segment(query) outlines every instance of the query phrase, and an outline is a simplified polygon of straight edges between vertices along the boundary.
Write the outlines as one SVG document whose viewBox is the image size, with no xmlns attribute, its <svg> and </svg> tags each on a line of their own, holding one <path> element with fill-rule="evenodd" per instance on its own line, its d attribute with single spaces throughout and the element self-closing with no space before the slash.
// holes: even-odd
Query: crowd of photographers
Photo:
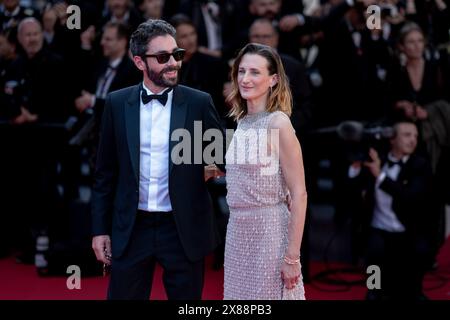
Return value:
<svg viewBox="0 0 450 320">
<path fill-rule="evenodd" d="M 405 259 L 413 264 L 424 261 L 422 270 L 428 270 L 443 239 L 444 204 L 449 202 L 450 92 L 449 70 L 450 0 L 444 0 L 169 0 L 114 0 L 36 1 L 2 0 L 0 4 L 0 217 L 0 255 L 7 255 L 12 247 L 19 250 L 21 262 L 34 262 L 35 238 L 45 230 L 60 229 L 68 203 L 78 198 L 81 175 L 80 166 L 83 156 L 94 167 L 98 124 L 106 96 L 109 92 L 139 83 L 141 77 L 128 51 L 129 35 L 145 19 L 165 19 L 176 27 L 178 45 L 186 50 L 179 82 L 210 93 L 226 127 L 232 128 L 236 125 L 227 116 L 228 108 L 224 98 L 230 90 L 229 71 L 234 54 L 247 42 L 258 42 L 274 47 L 280 54 L 289 79 L 294 99 L 294 109 L 291 119 L 304 150 L 308 189 L 313 200 L 317 190 L 318 160 L 325 158 L 331 161 L 337 224 L 351 218 L 354 232 L 353 250 L 356 258 L 365 252 L 367 238 L 374 249 L 392 243 L 396 249 L 389 254 L 390 261 L 410 238 L 396 236 L 410 233 L 423 251 L 412 249 Z M 380 139 L 369 138 L 349 141 L 337 135 L 320 134 L 321 128 L 336 126 L 349 119 L 365 126 L 394 126 L 394 135 Z M 405 164 L 417 155 L 421 160 L 407 172 L 406 166 L 390 172 L 384 161 L 399 151 Z M 367 220 L 362 212 L 369 210 L 388 220 Z M 80 29 L 68 28 L 69 20 L 80 19 Z M 67 10 L 69 5 L 77 5 L 80 9 L 80 17 Z M 367 190 L 373 190 L 372 202 L 367 201 Z M 366 12 L 370 5 L 376 5 L 377 10 Z M 373 179 L 359 179 L 366 172 Z M 410 212 L 414 219 L 402 220 Z M 418 226 L 428 226 L 423 233 Z M 421 277 L 418 272 L 408 276 Z M 372 236 L 374 230 L 383 233 Z M 377 263 L 384 264 L 379 256 Z"/>
</svg>

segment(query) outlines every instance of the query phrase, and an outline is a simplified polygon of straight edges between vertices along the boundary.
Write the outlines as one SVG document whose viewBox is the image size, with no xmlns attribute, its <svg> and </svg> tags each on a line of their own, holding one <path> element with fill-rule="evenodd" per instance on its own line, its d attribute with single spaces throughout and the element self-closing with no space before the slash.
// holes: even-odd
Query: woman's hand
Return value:
<svg viewBox="0 0 450 320">
<path fill-rule="evenodd" d="M 288 289 L 294 289 L 297 284 L 301 275 L 301 268 L 300 263 L 294 264 L 287 264 L 284 260 L 283 263 L 281 267 L 281 276 L 285 286 Z"/>
</svg>

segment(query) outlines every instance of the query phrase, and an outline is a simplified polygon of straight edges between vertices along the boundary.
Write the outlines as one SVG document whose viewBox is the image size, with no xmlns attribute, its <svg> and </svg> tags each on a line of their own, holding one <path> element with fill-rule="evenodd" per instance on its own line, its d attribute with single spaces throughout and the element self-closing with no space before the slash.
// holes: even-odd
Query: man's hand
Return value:
<svg viewBox="0 0 450 320">
<path fill-rule="evenodd" d="M 211 164 L 204 167 L 204 177 L 205 181 L 207 181 L 212 178 L 217 178 L 223 176 L 225 176 L 225 173 L 220 170 L 215 164 Z"/>
<path fill-rule="evenodd" d="M 416 113 L 417 119 L 422 120 L 426 120 L 428 117 L 428 112 L 423 107 L 419 106 L 417 106 L 416 111 Z"/>
<path fill-rule="evenodd" d="M 298 15 L 293 14 L 291 15 L 287 15 L 283 17 L 282 18 L 279 22 L 279 26 L 281 31 L 285 32 L 289 32 L 293 30 L 296 27 L 300 25 L 300 22 L 297 16 Z"/>
<path fill-rule="evenodd" d="M 435 3 L 438 9 L 441 11 L 445 10 L 447 7 L 446 3 L 444 2 L 446 1 L 440 0 L 435 0 Z"/>
<path fill-rule="evenodd" d="M 416 112 L 414 104 L 409 101 L 405 100 L 402 100 L 397 102 L 395 107 L 398 109 L 403 110 L 405 116 L 411 119 L 412 119 L 416 116 Z"/>
<path fill-rule="evenodd" d="M 352 161 L 351 167 L 353 167 L 355 169 L 361 169 L 362 165 L 361 161 L 354 161 L 353 163 Z"/>
<path fill-rule="evenodd" d="M 60 3 L 55 4 L 52 8 L 56 13 L 59 20 L 61 26 L 65 26 L 66 24 L 67 19 L 68 15 L 67 12 L 68 4 L 67 4 L 63 2 L 58 2 Z"/>
<path fill-rule="evenodd" d="M 375 178 L 376 178 L 380 175 L 381 171 L 381 161 L 379 158 L 378 154 L 375 149 L 371 148 L 370 147 L 369 155 L 372 161 L 368 162 L 364 162 L 364 166 L 366 166 L 370 171 Z"/>
<path fill-rule="evenodd" d="M 91 103 L 92 105 L 93 96 L 95 96 L 88 92 L 83 90 L 82 93 L 82 95 L 77 98 L 76 97 L 75 103 L 76 109 L 81 113 L 88 108 L 92 107 Z"/>
<path fill-rule="evenodd" d="M 19 109 L 21 110 L 21 114 L 12 120 L 12 123 L 17 125 L 34 122 L 38 120 L 38 115 L 30 113 L 26 108 L 22 107 Z"/>
<path fill-rule="evenodd" d="M 92 247 L 95 253 L 97 260 L 107 265 L 111 265 L 111 245 L 110 236 L 108 235 L 101 235 L 93 237 L 92 243 Z"/>
<path fill-rule="evenodd" d="M 91 25 L 80 35 L 81 45 L 84 49 L 88 50 L 92 49 L 92 45 L 95 39 L 95 26 Z"/>
</svg>

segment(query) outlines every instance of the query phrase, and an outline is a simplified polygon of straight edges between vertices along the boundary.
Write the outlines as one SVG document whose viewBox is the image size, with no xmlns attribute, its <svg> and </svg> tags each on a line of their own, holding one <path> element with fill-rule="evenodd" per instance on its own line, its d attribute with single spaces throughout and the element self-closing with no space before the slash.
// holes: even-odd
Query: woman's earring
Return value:
<svg viewBox="0 0 450 320">
<path fill-rule="evenodd" d="M 272 86 L 270 86 L 270 97 L 272 94 Z"/>
</svg>

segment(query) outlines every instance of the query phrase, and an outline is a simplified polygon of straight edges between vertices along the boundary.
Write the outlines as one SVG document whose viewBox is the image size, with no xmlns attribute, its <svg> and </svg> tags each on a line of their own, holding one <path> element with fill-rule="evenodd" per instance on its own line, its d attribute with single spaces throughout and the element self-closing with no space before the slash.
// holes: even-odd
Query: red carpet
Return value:
<svg viewBox="0 0 450 320">
<path fill-rule="evenodd" d="M 33 266 L 17 264 L 12 257 L 0 260 L 0 300 L 93 300 L 104 300 L 107 287 L 108 279 L 100 277 L 82 278 L 80 290 L 69 290 L 66 286 L 66 277 L 47 277 L 43 278 L 38 276 Z M 450 300 L 450 253 L 450 237 L 441 249 L 438 258 L 439 267 L 435 272 L 427 274 L 424 283 L 425 293 L 431 300 Z M 364 285 L 342 286 L 326 284 L 318 281 L 314 281 L 306 286 L 306 297 L 310 300 L 363 300 L 366 292 Z M 223 270 L 215 271 L 211 269 L 211 259 L 207 259 L 207 270 L 203 295 L 204 300 L 222 300 L 223 282 Z M 166 298 L 161 279 L 161 269 L 157 268 L 151 299 L 162 300 Z M 324 263 L 311 262 L 311 272 L 313 276 L 325 269 Z M 361 279 L 361 275 L 345 273 L 338 276 L 347 281 Z M 345 266 L 332 263 L 331 268 L 340 268 Z"/>
</svg>

